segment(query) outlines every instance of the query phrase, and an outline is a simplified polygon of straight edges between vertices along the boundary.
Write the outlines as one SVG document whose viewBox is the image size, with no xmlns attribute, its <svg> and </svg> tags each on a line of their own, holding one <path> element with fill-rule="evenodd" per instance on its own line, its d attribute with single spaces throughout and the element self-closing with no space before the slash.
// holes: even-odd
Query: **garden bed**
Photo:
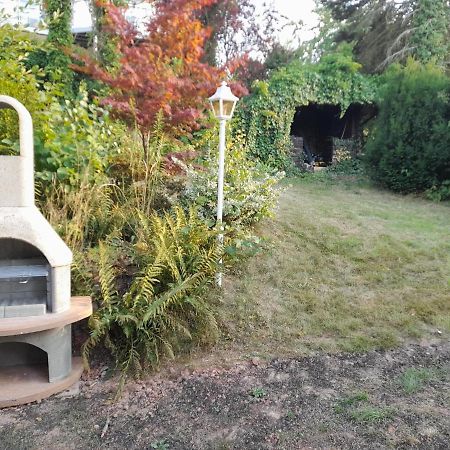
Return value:
<svg viewBox="0 0 450 450">
<path fill-rule="evenodd" d="M 450 366 L 448 279 L 448 204 L 437 205 L 415 197 L 401 197 L 370 188 L 347 177 L 341 181 L 319 174 L 300 180 L 292 180 L 282 196 L 277 218 L 262 224 L 258 233 L 264 238 L 265 248 L 233 274 L 226 274 L 222 300 L 217 306 L 223 333 L 220 343 L 212 350 L 192 354 L 173 364 L 166 364 L 159 373 L 139 382 L 129 382 L 119 402 L 113 402 L 119 383 L 106 363 L 94 363 L 94 371 L 82 382 L 81 393 L 67 399 L 53 398 L 38 404 L 4 410 L 0 414 L 0 449 L 119 449 L 128 448 L 185 449 L 412 448 L 445 448 L 450 438 Z"/>
<path fill-rule="evenodd" d="M 179 366 L 138 383 L 129 383 L 120 402 L 110 403 L 118 382 L 107 378 L 104 368 L 82 383 L 81 394 L 69 399 L 53 398 L 38 404 L 4 410 L 0 415 L 0 449 L 6 449 L 133 449 L 261 449 L 336 448 L 355 449 L 378 448 L 446 448 L 450 438 L 449 394 L 450 390 L 450 346 L 448 342 L 434 341 L 387 351 L 374 351 L 355 355 L 343 354 L 331 355 L 325 354 L 293 359 L 276 359 L 269 362 L 259 359 L 242 362 L 225 369 L 217 367 L 186 371 Z"/>
</svg>

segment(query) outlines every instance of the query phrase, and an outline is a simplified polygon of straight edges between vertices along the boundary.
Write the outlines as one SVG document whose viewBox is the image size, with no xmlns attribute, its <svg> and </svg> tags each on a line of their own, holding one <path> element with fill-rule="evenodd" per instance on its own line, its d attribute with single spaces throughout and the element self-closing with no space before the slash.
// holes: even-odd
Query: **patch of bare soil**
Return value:
<svg viewBox="0 0 450 450">
<path fill-rule="evenodd" d="M 374 351 L 364 354 L 317 355 L 295 359 L 277 359 L 267 362 L 257 359 L 236 365 L 230 369 L 209 368 L 156 375 L 145 381 L 128 384 L 122 397 L 117 403 L 111 402 L 118 380 L 107 378 L 101 369 L 82 382 L 80 394 L 72 398 L 54 398 L 35 404 L 0 411 L 0 448 L 9 450 L 30 449 L 238 449 L 376 449 L 391 448 L 450 449 L 450 345 L 447 341 L 413 345 L 390 351 Z"/>
</svg>

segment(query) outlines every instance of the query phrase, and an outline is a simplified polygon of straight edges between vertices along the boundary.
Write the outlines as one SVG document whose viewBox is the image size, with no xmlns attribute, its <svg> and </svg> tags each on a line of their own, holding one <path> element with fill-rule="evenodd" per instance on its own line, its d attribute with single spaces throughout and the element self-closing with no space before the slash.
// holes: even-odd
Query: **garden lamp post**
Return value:
<svg viewBox="0 0 450 450">
<path fill-rule="evenodd" d="M 218 177 L 217 200 L 217 224 L 220 229 L 220 232 L 218 238 L 220 247 L 223 247 L 223 226 L 222 222 L 223 216 L 223 208 L 224 196 L 223 192 L 224 184 L 225 145 L 226 135 L 226 122 L 232 118 L 236 104 L 239 99 L 232 92 L 230 88 L 224 80 L 216 91 L 214 95 L 209 98 L 210 103 L 215 116 L 219 121 L 220 126 L 219 131 L 219 158 Z M 220 288 L 222 285 L 222 274 L 220 271 L 217 275 L 217 283 Z M 219 264 L 222 265 L 222 259 L 220 259 Z"/>
</svg>

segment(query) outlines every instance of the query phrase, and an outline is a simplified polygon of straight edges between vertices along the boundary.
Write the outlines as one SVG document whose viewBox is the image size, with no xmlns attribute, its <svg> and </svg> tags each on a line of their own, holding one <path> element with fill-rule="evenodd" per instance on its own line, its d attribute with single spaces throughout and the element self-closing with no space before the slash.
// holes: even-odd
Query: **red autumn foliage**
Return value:
<svg viewBox="0 0 450 450">
<path fill-rule="evenodd" d="M 184 151 L 182 152 L 170 152 L 164 156 L 163 165 L 164 170 L 166 174 L 173 175 L 186 175 L 187 166 L 188 164 L 198 170 L 205 170 L 201 165 L 192 164 L 193 160 L 199 155 L 196 151 Z"/>
<path fill-rule="evenodd" d="M 198 11 L 215 3 L 218 0 L 155 0 L 153 4 L 155 11 L 147 26 L 147 33 L 143 36 L 124 18 L 124 10 L 108 2 L 101 5 L 105 8 L 107 30 L 116 40 L 120 66 L 114 70 L 109 70 L 87 54 L 76 56 L 80 64 L 76 65 L 75 69 L 103 82 L 112 89 L 111 94 L 103 100 L 104 104 L 110 105 L 114 113 L 131 125 L 136 124 L 144 137 L 148 135 L 157 120 L 158 114 L 162 112 L 167 130 L 175 134 L 187 132 L 197 128 L 203 112 L 207 106 L 207 97 L 213 94 L 220 81 L 225 78 L 225 71 L 202 62 L 205 43 L 210 33 L 197 18 Z M 237 96 L 245 95 L 245 88 L 236 83 L 231 86 Z"/>
</svg>

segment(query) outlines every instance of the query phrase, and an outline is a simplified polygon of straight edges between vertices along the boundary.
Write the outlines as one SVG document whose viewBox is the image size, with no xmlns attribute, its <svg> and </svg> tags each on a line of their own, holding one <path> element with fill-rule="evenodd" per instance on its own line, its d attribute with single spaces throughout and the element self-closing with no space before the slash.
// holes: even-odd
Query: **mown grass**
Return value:
<svg viewBox="0 0 450 450">
<path fill-rule="evenodd" d="M 276 355 L 300 354 L 312 350 L 343 351 L 364 351 L 374 348 L 394 347 L 406 339 L 450 335 L 450 204 L 436 204 L 419 198 L 399 196 L 356 183 L 333 180 L 323 175 L 289 180 L 282 195 L 276 217 L 261 224 L 256 232 L 265 239 L 264 250 L 246 262 L 233 274 L 226 276 L 218 312 L 229 342 L 225 347 L 245 354 Z"/>
</svg>

